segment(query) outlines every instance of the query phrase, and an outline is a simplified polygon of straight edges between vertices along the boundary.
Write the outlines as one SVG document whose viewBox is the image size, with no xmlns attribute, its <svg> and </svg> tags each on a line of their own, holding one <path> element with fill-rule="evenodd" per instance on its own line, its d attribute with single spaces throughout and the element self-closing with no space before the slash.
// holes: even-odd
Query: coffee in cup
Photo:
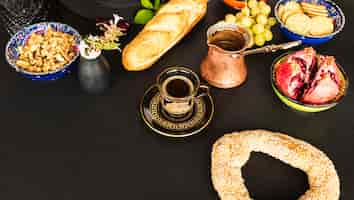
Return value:
<svg viewBox="0 0 354 200">
<path fill-rule="evenodd" d="M 160 74 L 157 79 L 157 85 L 159 89 L 160 95 L 160 100 L 163 112 L 167 114 L 169 118 L 177 119 L 184 118 L 193 112 L 194 103 L 195 99 L 205 95 L 209 94 L 209 87 L 202 85 L 200 85 L 200 81 L 198 75 L 191 70 L 187 68 L 181 67 L 174 67 L 167 69 Z"/>
</svg>

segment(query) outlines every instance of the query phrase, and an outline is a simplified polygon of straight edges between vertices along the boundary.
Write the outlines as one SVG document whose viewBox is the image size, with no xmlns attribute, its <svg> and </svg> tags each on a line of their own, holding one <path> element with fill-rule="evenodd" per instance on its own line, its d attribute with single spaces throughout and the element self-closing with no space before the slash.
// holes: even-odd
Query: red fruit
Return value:
<svg viewBox="0 0 354 200">
<path fill-rule="evenodd" d="M 283 62 L 279 64 L 276 69 L 276 84 L 283 94 L 293 99 L 297 99 L 305 103 L 316 104 L 322 104 L 327 103 L 335 99 L 339 94 L 342 83 L 341 78 L 341 72 L 337 65 L 334 57 L 330 56 L 319 56 L 317 64 L 316 53 L 313 48 L 306 48 L 303 50 L 295 53 L 291 55 Z"/>
<path fill-rule="evenodd" d="M 337 65 L 336 66 L 335 58 L 331 56 L 319 56 L 319 67 L 311 84 L 309 88 L 305 90 L 302 100 L 303 102 L 308 103 L 317 104 L 321 104 L 329 102 L 336 98 L 340 91 L 340 71 Z"/>
<path fill-rule="evenodd" d="M 317 104 L 321 104 L 326 103 L 334 99 L 339 93 L 339 88 L 335 81 L 332 80 L 329 74 L 327 74 L 319 81 L 317 81 L 315 86 L 310 88 L 306 90 L 302 99 L 302 101 L 306 103 Z"/>
<path fill-rule="evenodd" d="M 331 78 L 339 85 L 340 85 L 341 79 L 341 72 L 337 65 L 334 57 L 332 56 L 320 56 L 319 59 L 319 66 L 318 73 L 321 72 L 322 74 L 325 73 L 329 73 L 331 74 Z M 319 75 L 315 75 L 315 80 L 317 79 Z"/>
<path fill-rule="evenodd" d="M 301 63 L 302 70 L 305 74 L 305 83 L 308 83 L 310 80 L 311 74 L 313 71 L 316 65 L 316 51 L 311 47 L 307 48 L 306 48 L 300 51 L 298 51 L 288 57 L 288 60 L 290 60 L 294 62 L 299 62 L 300 65 Z"/>
<path fill-rule="evenodd" d="M 305 75 L 301 68 L 301 66 L 296 62 L 289 61 L 285 61 L 285 62 L 278 64 L 278 66 L 276 70 L 276 84 L 281 91 L 287 96 L 293 99 L 295 99 L 298 97 L 300 90 L 304 84 L 304 79 Z"/>
</svg>

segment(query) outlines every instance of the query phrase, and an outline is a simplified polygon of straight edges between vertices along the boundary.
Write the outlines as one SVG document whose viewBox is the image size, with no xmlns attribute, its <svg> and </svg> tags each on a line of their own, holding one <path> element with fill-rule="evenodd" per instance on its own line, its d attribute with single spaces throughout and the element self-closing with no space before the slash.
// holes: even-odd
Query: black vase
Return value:
<svg viewBox="0 0 354 200">
<path fill-rule="evenodd" d="M 92 59 L 87 59 L 81 56 L 80 61 L 78 68 L 78 76 L 81 88 L 85 91 L 91 94 L 99 94 L 103 93 L 106 89 L 110 87 L 110 66 L 108 62 L 104 56 L 100 55 L 98 58 Z"/>
</svg>

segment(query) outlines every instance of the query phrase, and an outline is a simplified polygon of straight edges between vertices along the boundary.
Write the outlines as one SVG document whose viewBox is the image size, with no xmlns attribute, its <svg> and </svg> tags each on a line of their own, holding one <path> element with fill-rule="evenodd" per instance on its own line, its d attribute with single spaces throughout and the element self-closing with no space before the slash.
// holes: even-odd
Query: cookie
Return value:
<svg viewBox="0 0 354 200">
<path fill-rule="evenodd" d="M 285 24 L 288 29 L 298 34 L 303 35 L 308 35 L 309 32 L 311 28 L 311 23 L 312 21 L 310 17 L 302 13 L 297 13 L 292 15 L 287 19 Z"/>
<path fill-rule="evenodd" d="M 328 17 L 328 14 L 326 13 L 322 13 L 310 12 L 306 12 L 307 15 L 311 17 L 321 16 L 324 17 Z"/>
<path fill-rule="evenodd" d="M 291 16 L 295 14 L 299 14 L 298 13 L 302 14 L 303 12 L 300 10 L 288 10 L 284 12 L 281 18 L 282 22 L 286 23 L 287 19 Z"/>
<path fill-rule="evenodd" d="M 286 3 L 285 6 L 286 10 L 302 10 L 302 8 L 300 4 L 294 1 L 290 1 Z"/>
<path fill-rule="evenodd" d="M 321 5 L 306 3 L 302 2 L 304 3 L 301 3 L 302 8 L 306 14 L 308 14 L 310 16 L 326 16 L 324 17 L 328 16 L 328 11 L 326 7 L 322 5 Z"/>
<path fill-rule="evenodd" d="M 333 33 L 334 29 L 333 19 L 329 17 L 318 16 L 311 18 L 311 23 L 310 34 L 314 36 L 320 36 L 327 35 Z"/>
<path fill-rule="evenodd" d="M 290 1 L 284 4 L 279 6 L 278 12 L 279 18 L 280 16 L 281 21 L 285 23 L 286 19 L 291 15 L 297 13 L 303 12 L 300 4 L 294 1 Z"/>
<path fill-rule="evenodd" d="M 317 11 L 327 11 L 327 8 L 323 5 L 314 4 L 303 2 L 302 1 L 301 6 L 303 9 L 307 9 Z"/>
</svg>

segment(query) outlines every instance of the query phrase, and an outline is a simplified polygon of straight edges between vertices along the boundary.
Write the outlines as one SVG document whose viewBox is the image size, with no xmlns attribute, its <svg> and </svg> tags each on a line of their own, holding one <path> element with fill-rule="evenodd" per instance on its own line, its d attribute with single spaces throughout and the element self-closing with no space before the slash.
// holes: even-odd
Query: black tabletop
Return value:
<svg viewBox="0 0 354 200">
<path fill-rule="evenodd" d="M 283 105 L 272 92 L 269 73 L 271 62 L 283 52 L 265 55 L 254 55 L 246 57 L 249 71 L 247 83 L 238 88 L 224 90 L 213 88 L 211 92 L 215 102 L 216 112 L 213 120 L 209 127 L 199 135 L 184 139 L 171 139 L 156 135 L 145 126 L 140 118 L 138 110 L 140 100 L 146 89 L 155 82 L 156 75 L 168 66 L 179 65 L 188 66 L 199 73 L 199 64 L 206 53 L 205 34 L 207 27 L 222 18 L 229 10 L 218 0 L 210 1 L 208 14 L 189 35 L 160 59 L 151 69 L 141 72 L 127 72 L 122 68 L 120 52 L 110 52 L 105 54 L 113 68 L 112 75 L 113 81 L 112 86 L 105 94 L 98 96 L 87 95 L 81 90 L 75 73 L 53 82 L 37 82 L 28 80 L 22 77 L 8 66 L 4 58 L 4 47 L 9 38 L 4 30 L 0 30 L 1 59 L 0 64 L 0 119 L 1 123 L 0 144 L 0 199 L 5 200 L 34 199 L 39 200 L 70 200 L 151 199 L 155 200 L 164 199 L 176 200 L 185 199 L 216 199 L 217 195 L 212 186 L 210 176 L 210 155 L 212 144 L 223 135 L 234 131 L 259 128 L 282 132 L 311 143 L 325 152 L 335 163 L 341 182 L 341 199 L 354 199 L 354 119 L 353 115 L 354 107 L 353 87 L 350 88 L 342 103 L 332 110 L 316 114 L 306 114 L 295 112 Z M 243 169 L 243 174 L 250 192 L 256 200 L 296 200 L 308 188 L 306 174 L 260 153 L 253 153 L 250 160 Z M 84 35 L 94 29 L 94 20 L 87 18 L 86 14 L 96 10 L 98 14 L 117 11 L 120 15 L 131 19 L 137 9 L 138 3 L 119 8 L 120 1 L 111 0 L 108 4 L 97 6 L 97 2 L 77 1 L 64 1 L 67 6 L 57 3 L 51 13 L 55 20 L 72 25 Z M 335 56 L 351 79 L 354 72 L 352 57 L 354 44 L 353 35 L 354 1 L 338 1 L 339 4 L 346 14 L 347 22 L 345 29 L 333 40 L 316 48 L 319 52 Z M 130 41 L 138 32 L 141 27 L 135 25 L 128 36 L 123 39 L 123 45 Z M 275 27 L 275 36 L 274 43 L 286 42 Z"/>
</svg>

